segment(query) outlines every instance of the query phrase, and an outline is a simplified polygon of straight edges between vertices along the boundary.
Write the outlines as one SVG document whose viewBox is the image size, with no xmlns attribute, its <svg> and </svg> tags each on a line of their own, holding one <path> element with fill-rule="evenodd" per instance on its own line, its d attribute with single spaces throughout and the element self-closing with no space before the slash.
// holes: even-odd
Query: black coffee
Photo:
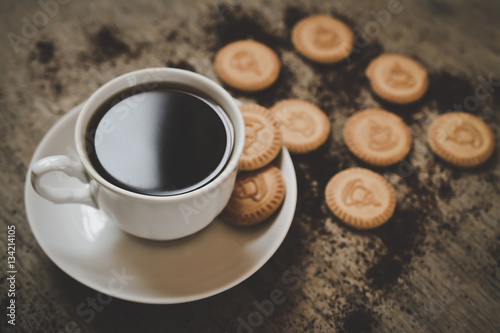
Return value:
<svg viewBox="0 0 500 333">
<path fill-rule="evenodd" d="M 233 137 L 233 128 L 227 116 L 221 108 L 207 100 L 190 93 L 159 86 L 151 92 L 137 87 L 132 90 L 119 93 L 101 106 L 89 123 L 87 131 L 87 152 L 93 165 L 100 175 L 117 186 L 138 193 L 159 196 L 173 195 L 188 192 L 207 184 L 222 171 L 232 151 Z"/>
</svg>

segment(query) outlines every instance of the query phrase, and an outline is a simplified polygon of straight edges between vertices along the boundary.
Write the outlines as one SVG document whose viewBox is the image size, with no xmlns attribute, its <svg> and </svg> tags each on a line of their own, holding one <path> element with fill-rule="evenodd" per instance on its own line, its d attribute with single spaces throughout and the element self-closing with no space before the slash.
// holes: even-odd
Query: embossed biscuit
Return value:
<svg viewBox="0 0 500 333">
<path fill-rule="evenodd" d="M 350 168 L 337 173 L 328 183 L 325 190 L 325 196 L 327 204 L 331 211 L 346 224 L 358 229 L 369 229 L 377 227 L 386 222 L 392 215 L 395 209 L 396 201 L 394 190 L 384 177 L 372 171 L 362 168 Z"/>
<path fill-rule="evenodd" d="M 254 170 L 262 167 L 268 164 L 277 156 L 281 149 L 282 145 L 282 135 L 278 124 L 270 111 L 263 107 L 256 104 L 242 104 L 240 108 L 245 124 L 245 143 L 243 152 L 239 164 L 240 170 Z"/>
<path fill-rule="evenodd" d="M 494 136 L 489 126 L 480 118 L 464 112 L 450 112 L 442 115 L 433 121 L 428 131 L 428 141 L 431 148 L 436 154 L 444 160 L 457 166 L 470 167 L 476 166 L 486 161 L 492 155 L 494 148 Z"/>
<path fill-rule="evenodd" d="M 408 104 L 416 101 L 424 95 L 428 88 L 428 77 L 427 72 L 421 64 L 414 60 L 406 56 L 398 54 L 383 54 L 371 61 L 365 72 L 370 82 L 373 92 L 381 98 L 389 102 L 399 104 Z"/>
<path fill-rule="evenodd" d="M 280 171 L 276 166 L 267 166 L 265 168 L 250 172 L 243 172 L 238 175 L 235 186 L 228 204 L 222 212 L 222 217 L 229 223 L 239 226 L 247 226 L 254 225 L 263 221 L 273 214 L 279 208 L 283 201 L 285 196 L 285 184 Z"/>
<path fill-rule="evenodd" d="M 215 69 L 220 79 L 229 85 L 237 89 L 244 91 L 256 91 L 264 89 L 273 84 L 279 76 L 280 68 L 280 61 L 276 53 L 264 44 L 251 40 L 244 40 L 231 43 L 220 49 L 216 55 L 214 63 Z"/>
<path fill-rule="evenodd" d="M 359 158 L 370 164 L 380 166 L 386 166 L 396 163 L 404 158 L 410 152 L 412 140 L 410 131 L 401 118 L 390 112 L 380 109 L 367 109 L 358 112 L 351 116 L 346 122 L 343 129 L 343 134 L 344 140 L 350 151 Z"/>
<path fill-rule="evenodd" d="M 315 150 L 327 140 L 330 132 L 330 123 L 328 117 L 315 105 L 306 101 L 295 99 L 283 100 L 277 103 L 270 109 L 281 128 L 283 138 L 283 142 L 290 152 L 295 153 L 306 153 Z"/>
<path fill-rule="evenodd" d="M 315 15 L 303 19 L 296 24 L 292 31 L 292 42 L 296 50 L 305 57 L 316 62 L 323 63 L 336 63 L 346 58 L 351 53 L 354 43 L 354 35 L 351 29 L 343 22 L 328 15 Z"/>
</svg>

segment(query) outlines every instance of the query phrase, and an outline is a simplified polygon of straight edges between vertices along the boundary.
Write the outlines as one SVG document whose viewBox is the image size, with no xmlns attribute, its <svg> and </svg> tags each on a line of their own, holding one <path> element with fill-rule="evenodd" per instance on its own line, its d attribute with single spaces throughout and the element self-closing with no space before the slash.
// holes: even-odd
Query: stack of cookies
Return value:
<svg viewBox="0 0 500 333">
<path fill-rule="evenodd" d="M 262 222 L 275 212 L 283 202 L 285 195 L 285 184 L 279 168 L 270 164 L 282 150 L 282 135 L 278 124 L 269 110 L 256 104 L 242 104 L 240 108 L 245 124 L 245 146 L 239 164 L 240 172 L 237 177 L 235 187 L 228 204 L 221 214 L 227 222 L 240 226 L 249 226 Z"/>
<path fill-rule="evenodd" d="M 246 125 L 246 141 L 240 169 L 248 171 L 240 174 L 232 197 L 224 212 L 229 222 L 239 225 L 252 225 L 262 221 L 272 214 L 280 205 L 285 195 L 284 184 L 279 169 L 268 165 L 278 154 L 283 143 L 291 153 L 304 154 L 319 148 L 330 136 L 330 122 L 324 112 L 311 102 L 295 99 L 290 99 L 277 102 L 270 110 L 253 103 L 240 106 Z M 351 168 L 337 173 L 328 183 L 325 190 L 325 199 L 332 212 L 345 223 L 357 229 L 370 229 L 385 223 L 393 214 L 396 204 L 395 191 L 383 176 L 373 171 L 363 168 Z M 359 159 L 375 167 L 385 167 L 402 161 L 410 152 L 412 145 L 411 131 L 402 119 L 394 113 L 378 108 L 372 108 L 355 112 L 344 124 L 343 139 L 350 151 Z M 462 167 L 473 167 L 485 162 L 494 151 L 494 138 L 491 129 L 480 118 L 464 112 L 451 112 L 438 117 L 431 125 L 428 132 L 429 147 L 444 161 Z M 269 87 L 277 80 L 280 70 L 280 60 L 277 54 L 267 46 L 252 40 L 243 40 L 228 44 L 217 53 L 215 60 L 215 70 L 222 81 L 235 88 L 245 92 L 255 92 Z M 407 105 L 420 100 L 428 90 L 429 82 L 426 69 L 414 59 L 398 54 L 383 54 L 372 60 L 365 71 L 374 95 L 392 105 Z M 354 34 L 346 24 L 328 15 L 314 15 L 301 20 L 294 27 L 291 34 L 292 43 L 299 54 L 312 61 L 323 64 L 337 63 L 348 57 L 353 50 Z"/>
</svg>

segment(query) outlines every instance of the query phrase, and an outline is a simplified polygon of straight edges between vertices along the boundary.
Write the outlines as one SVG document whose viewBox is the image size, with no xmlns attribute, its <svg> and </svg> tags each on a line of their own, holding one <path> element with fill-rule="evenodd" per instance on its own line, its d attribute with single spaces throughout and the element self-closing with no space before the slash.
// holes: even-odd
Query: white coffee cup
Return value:
<svg viewBox="0 0 500 333">
<path fill-rule="evenodd" d="M 243 118 L 234 100 L 223 88 L 213 81 L 201 75 L 188 71 L 169 68 L 149 68 L 128 73 L 112 80 L 101 87 L 86 101 L 77 119 L 75 130 L 75 141 L 78 159 L 67 156 L 51 156 L 35 162 L 31 169 L 31 178 L 32 186 L 39 195 L 55 203 L 73 203 L 90 205 L 101 210 L 124 231 L 139 237 L 155 240 L 168 240 L 180 238 L 194 233 L 204 228 L 222 211 L 229 199 L 234 186 L 238 164 L 245 143 L 245 128 Z M 201 95 L 221 107 L 229 118 L 234 128 L 234 140 L 232 153 L 222 171 L 209 183 L 190 192 L 167 196 L 152 196 L 129 191 L 113 184 L 102 177 L 91 164 L 85 146 L 88 124 L 93 115 L 105 101 L 120 92 L 135 86 L 153 86 L 158 83 L 167 84 L 178 89 Z M 42 176 L 53 171 L 61 171 L 83 182 L 81 189 L 48 187 L 43 181 Z"/>
</svg>

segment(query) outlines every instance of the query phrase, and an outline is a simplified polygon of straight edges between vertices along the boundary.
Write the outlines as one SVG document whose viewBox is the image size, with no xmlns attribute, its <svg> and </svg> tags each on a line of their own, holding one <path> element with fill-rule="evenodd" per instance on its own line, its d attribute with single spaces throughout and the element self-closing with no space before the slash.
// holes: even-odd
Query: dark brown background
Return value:
<svg viewBox="0 0 500 333">
<path fill-rule="evenodd" d="M 1 301 L 0 331 L 6 327 L 6 246 L 6 225 L 17 225 L 17 330 L 25 332 L 118 331 L 165 332 L 236 331 L 239 317 L 246 319 L 256 309 L 253 302 L 267 299 L 276 287 L 284 291 L 286 299 L 255 331 L 272 332 L 363 332 L 491 332 L 500 330 L 499 162 L 498 149 L 485 165 L 471 170 L 460 170 L 442 162 L 429 151 L 424 133 L 432 120 L 455 105 L 471 100 L 483 76 L 500 82 L 500 3 L 496 1 L 401 1 L 402 10 L 385 26 L 376 25 L 373 13 L 387 8 L 389 1 L 257 1 L 223 0 L 205 1 L 72 1 L 58 6 L 58 12 L 14 53 L 6 33 L 21 34 L 23 16 L 30 20 L 41 8 L 36 1 L 3 1 L 0 5 L 0 213 Z M 332 136 L 318 152 L 293 158 L 298 180 L 299 198 L 295 218 L 287 238 L 272 259 L 247 281 L 219 295 L 189 304 L 158 306 L 139 304 L 115 299 L 90 321 L 76 313 L 78 305 L 97 294 L 60 271 L 40 249 L 30 230 L 24 209 L 23 186 L 30 158 L 43 135 L 65 112 L 86 99 L 98 86 L 123 73 L 144 67 L 169 66 L 192 70 L 217 80 L 212 64 L 215 52 L 229 41 L 251 37 L 268 45 L 278 53 L 284 65 L 278 82 L 267 91 L 250 95 L 228 89 L 235 97 L 269 106 L 283 98 L 302 98 L 315 103 L 327 113 L 332 123 Z M 386 176 L 396 190 L 398 203 L 394 217 L 386 225 L 374 231 L 359 232 L 348 229 L 331 214 L 324 203 L 323 190 L 329 178 L 342 169 L 353 166 L 366 166 L 347 151 L 340 133 L 346 118 L 359 109 L 382 106 L 402 116 L 411 129 L 415 145 L 407 164 L 374 170 Z M 367 45 L 347 63 L 334 66 L 318 66 L 297 55 L 290 42 L 290 29 L 297 20 L 312 13 L 331 13 L 359 30 L 374 29 Z M 363 72 L 369 60 L 384 52 L 398 52 L 417 58 L 429 71 L 431 87 L 422 101 L 410 107 L 396 108 L 373 97 Z M 499 131 L 500 85 L 473 110 L 493 127 L 498 143 Z M 293 284 L 282 276 L 295 277 Z"/>
</svg>

